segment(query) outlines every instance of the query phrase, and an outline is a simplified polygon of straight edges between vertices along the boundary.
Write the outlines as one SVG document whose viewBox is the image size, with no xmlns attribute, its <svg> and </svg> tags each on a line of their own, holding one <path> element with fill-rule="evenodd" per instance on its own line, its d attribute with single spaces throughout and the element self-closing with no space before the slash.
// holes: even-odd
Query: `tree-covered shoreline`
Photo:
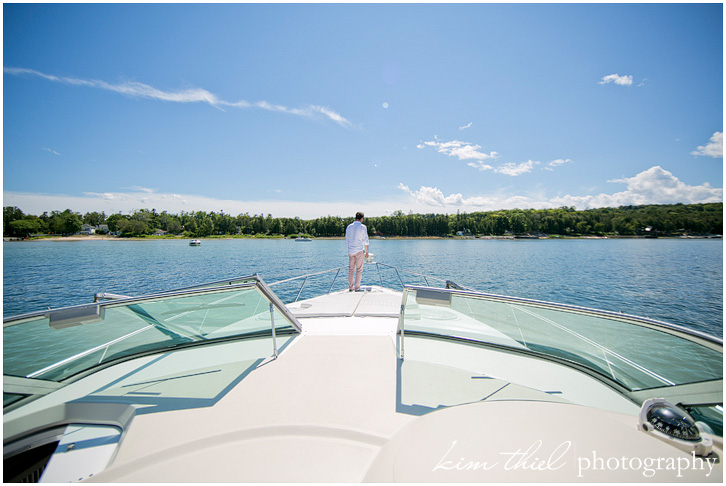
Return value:
<svg viewBox="0 0 726 486">
<path fill-rule="evenodd" d="M 647 205 L 580 210 L 570 207 L 552 209 L 506 210 L 449 214 L 408 214 L 398 211 L 389 216 L 366 217 L 365 222 L 370 236 L 401 237 L 448 237 L 457 235 L 488 236 L 524 235 L 595 236 L 639 236 L 721 235 L 723 231 L 723 203 Z M 234 216 L 220 212 L 183 212 L 179 214 L 143 209 L 126 215 L 118 213 L 107 216 L 102 212 L 76 213 L 71 210 L 46 212 L 39 216 L 26 214 L 18 207 L 4 207 L 3 235 L 7 237 L 26 237 L 38 235 L 71 235 L 80 233 L 84 227 L 94 228 L 97 233 L 109 233 L 124 237 L 141 237 L 155 235 L 178 235 L 190 237 L 229 236 L 296 236 L 300 234 L 313 237 L 339 237 L 344 235 L 345 227 L 355 218 L 351 217 L 328 216 L 307 220 L 296 218 L 275 218 L 270 215 L 244 213 Z"/>
</svg>

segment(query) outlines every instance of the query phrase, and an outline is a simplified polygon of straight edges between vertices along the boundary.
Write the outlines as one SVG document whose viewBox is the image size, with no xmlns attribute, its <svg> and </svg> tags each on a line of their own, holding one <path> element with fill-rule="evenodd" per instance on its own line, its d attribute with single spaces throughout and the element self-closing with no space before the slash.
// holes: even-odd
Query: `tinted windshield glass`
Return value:
<svg viewBox="0 0 726 486">
<path fill-rule="evenodd" d="M 295 325 L 276 305 L 272 305 L 257 285 L 249 284 L 239 287 L 189 291 L 184 293 L 106 303 L 86 307 L 80 310 L 72 308 L 51 312 L 46 315 L 14 321 L 6 320 L 3 335 L 3 354 L 4 374 L 30 378 L 59 381 L 75 374 L 116 359 L 156 350 L 238 336 L 272 337 L 272 324 L 276 329 L 291 328 Z"/>
<path fill-rule="evenodd" d="M 721 379 L 723 367 L 721 346 L 699 338 L 692 338 L 684 333 L 631 317 L 547 304 L 444 291 L 419 289 L 407 291 L 404 319 L 405 332 L 416 331 L 460 337 L 515 348 L 525 349 L 568 360 L 587 367 L 620 383 L 630 390 L 635 390 Z"/>
</svg>

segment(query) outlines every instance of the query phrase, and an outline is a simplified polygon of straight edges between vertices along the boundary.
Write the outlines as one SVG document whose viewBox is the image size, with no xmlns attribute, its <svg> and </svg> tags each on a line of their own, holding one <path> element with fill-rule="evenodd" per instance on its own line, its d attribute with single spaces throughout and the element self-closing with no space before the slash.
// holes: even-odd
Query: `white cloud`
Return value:
<svg viewBox="0 0 726 486">
<path fill-rule="evenodd" d="M 597 83 L 603 85 L 611 83 L 624 86 L 631 86 L 633 83 L 633 75 L 627 75 L 621 76 L 618 74 L 611 74 L 604 77 Z"/>
<path fill-rule="evenodd" d="M 698 146 L 696 151 L 691 152 L 692 155 L 701 156 L 710 156 L 716 158 L 723 157 L 723 132 L 715 132 L 711 137 L 709 143 L 704 146 Z"/>
<path fill-rule="evenodd" d="M 663 204 L 672 204 L 679 203 L 690 204 L 716 202 L 723 202 L 723 188 L 715 188 L 706 183 L 696 186 L 687 185 L 671 173 L 659 166 L 655 166 L 630 178 L 616 179 L 607 182 L 626 184 L 626 190 L 610 194 L 605 194 L 582 196 L 566 196 L 549 200 L 556 206 L 574 206 L 580 209 L 603 207 L 615 207 L 625 205 Z"/>
<path fill-rule="evenodd" d="M 467 123 L 469 124 L 459 127 L 459 131 L 462 131 L 466 129 L 471 127 L 472 126 L 472 122 Z"/>
<path fill-rule="evenodd" d="M 309 105 L 309 106 L 302 110 L 301 113 L 303 115 L 318 113 L 322 114 L 329 119 L 343 126 L 351 125 L 349 121 L 339 114 L 325 107 L 313 105 Z"/>
<path fill-rule="evenodd" d="M 134 98 L 141 98 L 180 103 L 206 103 L 216 108 L 232 107 L 245 109 L 255 108 L 307 117 L 314 117 L 321 116 L 342 126 L 350 126 L 351 122 L 338 113 L 328 108 L 312 104 L 302 108 L 290 108 L 285 106 L 271 104 L 265 101 L 251 102 L 244 100 L 233 102 L 222 100 L 212 93 L 202 88 L 192 88 L 175 91 L 164 91 L 142 83 L 131 81 L 115 84 L 100 80 L 74 78 L 50 75 L 32 69 L 5 67 L 4 72 L 11 75 L 33 75 L 51 81 L 73 86 L 78 86 L 101 89 L 117 93 Z"/>
<path fill-rule="evenodd" d="M 421 186 L 418 190 L 414 191 L 402 183 L 397 187 L 407 193 L 413 203 L 406 206 L 417 212 L 453 212 L 457 210 L 472 211 L 481 211 L 521 207 L 528 207 L 531 199 L 521 196 L 508 196 L 504 197 L 500 195 L 488 196 L 476 196 L 465 198 L 462 194 L 458 193 L 445 196 L 441 190 L 435 187 Z"/>
<path fill-rule="evenodd" d="M 453 194 L 446 197 L 437 187 L 426 187 L 422 186 L 418 191 L 413 191 L 407 186 L 402 183 L 399 183 L 398 188 L 409 194 L 419 203 L 433 206 L 460 205 L 464 202 L 462 194 Z"/>
<path fill-rule="evenodd" d="M 440 153 L 455 157 L 463 161 L 471 161 L 466 164 L 481 171 L 491 171 L 502 174 L 512 176 L 518 176 L 532 171 L 536 165 L 540 165 L 540 161 L 529 160 L 525 162 L 519 163 L 508 162 L 497 165 L 491 165 L 488 161 L 498 158 L 499 154 L 494 151 L 487 153 L 481 151 L 481 146 L 473 143 L 456 140 L 448 141 L 441 141 L 436 138 L 432 141 L 428 141 L 417 144 L 417 148 L 422 149 L 429 147 L 433 147 Z M 549 163 L 546 169 L 551 170 L 556 166 L 570 161 L 570 159 L 559 159 Z"/>
<path fill-rule="evenodd" d="M 100 194 L 92 193 L 84 193 L 87 195 L 91 197 L 99 197 L 105 200 L 112 201 L 123 201 L 127 199 L 125 198 L 123 194 L 105 193 Z"/>
<path fill-rule="evenodd" d="M 570 159 L 557 159 L 548 163 L 547 166 L 543 167 L 544 170 L 553 171 L 554 169 L 555 168 L 568 163 L 572 162 L 572 160 Z"/>
<path fill-rule="evenodd" d="M 501 193 L 490 196 L 480 196 L 464 197 L 460 192 L 446 196 L 439 188 L 422 186 L 416 191 L 401 183 L 398 187 L 408 195 L 410 201 L 417 212 L 452 212 L 458 210 L 471 212 L 476 211 L 489 211 L 503 209 L 541 209 L 573 206 L 579 209 L 586 209 L 604 207 L 616 207 L 625 205 L 668 204 L 682 203 L 689 204 L 717 202 L 723 202 L 723 189 L 711 187 L 708 183 L 696 186 L 690 186 L 681 181 L 670 172 L 657 165 L 630 178 L 618 179 L 607 181 L 627 185 L 624 191 L 607 194 L 577 196 L 571 195 L 553 197 L 510 195 Z"/>
<path fill-rule="evenodd" d="M 535 165 L 539 165 L 541 163 L 538 161 L 534 161 L 530 160 L 519 164 L 511 163 L 506 163 L 501 165 L 494 169 L 495 172 L 505 174 L 505 175 L 516 176 L 526 173 L 531 172 Z"/>
<path fill-rule="evenodd" d="M 445 155 L 456 157 L 460 160 L 478 160 L 480 161 L 488 159 L 496 158 L 498 152 L 491 152 L 488 154 L 480 151 L 481 146 L 467 142 L 455 140 L 444 142 L 436 140 L 424 142 L 416 146 L 419 148 L 424 148 L 427 146 L 433 147 L 440 153 L 447 154 Z"/>
<path fill-rule="evenodd" d="M 477 161 L 475 162 L 470 162 L 466 164 L 470 167 L 471 167 L 475 168 L 481 171 L 492 170 L 494 170 L 494 167 L 481 161 Z"/>
</svg>

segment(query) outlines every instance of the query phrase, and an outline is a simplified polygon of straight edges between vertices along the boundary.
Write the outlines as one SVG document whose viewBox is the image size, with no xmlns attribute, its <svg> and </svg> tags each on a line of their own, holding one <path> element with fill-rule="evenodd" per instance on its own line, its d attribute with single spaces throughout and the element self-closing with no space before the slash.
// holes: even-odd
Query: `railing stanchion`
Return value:
<svg viewBox="0 0 726 486">
<path fill-rule="evenodd" d="M 276 360 L 278 356 L 278 352 L 276 342 L 276 336 L 274 320 L 274 305 L 270 302 L 269 309 L 270 307 L 271 328 L 273 344 L 273 351 L 274 357 Z"/>
<path fill-rule="evenodd" d="M 400 274 L 397 268 L 393 267 L 396 271 L 396 273 L 398 277 L 402 287 L 404 287 L 404 284 L 400 276 Z"/>
<path fill-rule="evenodd" d="M 405 305 L 408 293 L 408 290 L 404 288 L 403 295 L 402 303 L 400 309 L 399 320 L 396 334 L 399 359 L 404 360 L 404 323 Z"/>
<path fill-rule="evenodd" d="M 306 282 L 308 277 L 306 276 L 302 283 L 294 302 L 297 302 L 301 294 L 303 288 Z"/>
<path fill-rule="evenodd" d="M 340 271 L 340 268 L 342 268 L 341 266 L 336 273 L 336 274 L 331 285 L 329 289 L 328 294 L 331 292 L 336 279 Z"/>
</svg>

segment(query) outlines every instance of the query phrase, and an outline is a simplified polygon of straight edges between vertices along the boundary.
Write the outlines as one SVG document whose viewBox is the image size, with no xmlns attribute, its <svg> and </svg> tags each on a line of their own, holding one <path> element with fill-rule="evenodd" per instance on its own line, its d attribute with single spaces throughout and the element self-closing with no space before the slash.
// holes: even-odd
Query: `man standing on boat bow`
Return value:
<svg viewBox="0 0 726 486">
<path fill-rule="evenodd" d="M 355 221 L 347 226 L 345 233 L 345 237 L 348 251 L 349 261 L 349 270 L 348 275 L 349 291 L 360 291 L 360 287 L 362 276 L 364 261 L 369 255 L 369 242 L 366 225 L 361 224 L 365 215 L 361 212 L 357 212 L 355 216 Z"/>
</svg>

